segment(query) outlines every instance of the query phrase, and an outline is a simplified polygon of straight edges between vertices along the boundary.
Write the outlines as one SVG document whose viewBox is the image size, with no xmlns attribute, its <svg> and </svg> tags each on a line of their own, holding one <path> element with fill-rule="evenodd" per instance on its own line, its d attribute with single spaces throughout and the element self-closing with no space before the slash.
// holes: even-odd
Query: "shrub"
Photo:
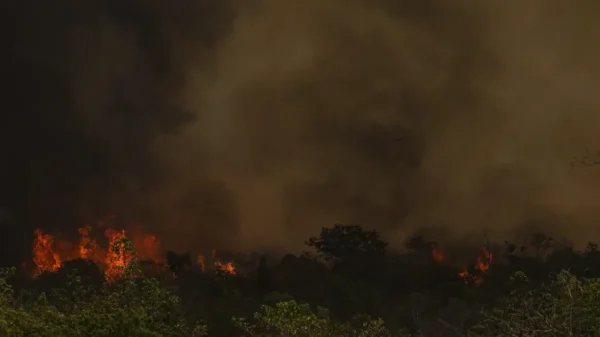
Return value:
<svg viewBox="0 0 600 337">
<path fill-rule="evenodd" d="M 529 282 L 525 274 L 521 272 L 516 274 L 513 280 L 521 284 L 495 308 L 484 311 L 484 319 L 474 327 L 472 332 L 478 336 L 502 337 L 507 336 L 600 336 L 600 279 L 580 280 L 567 271 L 561 271 L 550 284 L 530 288 Z"/>
</svg>

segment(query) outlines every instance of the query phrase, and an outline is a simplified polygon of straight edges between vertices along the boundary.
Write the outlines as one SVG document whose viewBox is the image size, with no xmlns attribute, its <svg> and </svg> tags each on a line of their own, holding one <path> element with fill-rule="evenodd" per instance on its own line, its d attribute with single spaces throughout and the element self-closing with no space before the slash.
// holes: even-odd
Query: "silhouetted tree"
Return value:
<svg viewBox="0 0 600 337">
<path fill-rule="evenodd" d="M 541 259 L 545 258 L 546 253 L 552 248 L 554 242 L 553 238 L 546 235 L 542 233 L 538 233 L 533 236 L 531 243 L 532 247 L 535 249 L 537 257 Z"/>
<path fill-rule="evenodd" d="M 259 296 L 263 296 L 272 291 L 272 284 L 270 271 L 267 265 L 267 261 L 265 257 L 261 257 L 257 270 L 257 289 Z"/>
<path fill-rule="evenodd" d="M 319 237 L 312 237 L 306 242 L 308 246 L 316 248 L 319 257 L 326 261 L 333 262 L 333 266 L 335 271 L 354 281 L 362 280 L 371 282 L 376 280 L 380 275 L 384 274 L 384 260 L 387 243 L 383 241 L 379 238 L 379 234 L 375 231 L 366 231 L 361 226 L 355 225 L 337 225 L 332 228 L 323 228 Z"/>
<path fill-rule="evenodd" d="M 186 270 L 192 266 L 191 257 L 190 253 L 178 254 L 172 251 L 168 251 L 166 255 L 167 264 L 169 268 L 173 273 L 173 274 L 177 275 Z"/>
<path fill-rule="evenodd" d="M 341 261 L 361 256 L 372 258 L 384 257 L 386 251 L 387 243 L 381 240 L 379 234 L 375 231 L 365 231 L 360 225 L 336 225 L 332 228 L 322 228 L 319 237 L 312 237 L 307 240 L 306 244 L 316 249 L 320 257 L 327 261 Z"/>
</svg>

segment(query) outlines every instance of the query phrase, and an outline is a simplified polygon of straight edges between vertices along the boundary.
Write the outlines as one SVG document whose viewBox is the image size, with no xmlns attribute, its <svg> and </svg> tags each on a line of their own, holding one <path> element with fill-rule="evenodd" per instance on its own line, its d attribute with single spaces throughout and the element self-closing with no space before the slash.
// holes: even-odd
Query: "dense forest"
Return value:
<svg viewBox="0 0 600 337">
<path fill-rule="evenodd" d="M 3 270 L 0 279 L 0 336 L 317 336 L 600 336 L 600 252 L 597 244 L 590 243 L 583 252 L 556 244 L 550 236 L 535 234 L 528 245 L 521 246 L 509 242 L 483 245 L 470 265 L 461 265 L 446 256 L 441 247 L 419 235 L 407 240 L 405 252 L 392 252 L 377 232 L 354 225 L 336 225 L 305 241 L 308 251 L 298 256 L 289 254 L 276 261 L 271 257 L 241 255 L 227 264 L 217 263 L 198 265 L 189 254 L 167 253 L 163 264 L 141 259 L 133 242 L 124 236 L 111 243 L 112 258 L 125 262 L 107 269 L 91 260 L 77 259 L 62 262 L 57 268 L 32 275 L 22 267 Z"/>
</svg>

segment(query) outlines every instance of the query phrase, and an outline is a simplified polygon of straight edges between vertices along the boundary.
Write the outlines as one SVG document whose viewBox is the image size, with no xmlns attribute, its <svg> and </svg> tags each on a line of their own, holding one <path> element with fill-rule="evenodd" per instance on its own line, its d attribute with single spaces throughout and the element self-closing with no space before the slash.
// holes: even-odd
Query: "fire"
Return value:
<svg viewBox="0 0 600 337">
<path fill-rule="evenodd" d="M 493 255 L 488 251 L 486 247 L 482 247 L 476 263 L 474 267 L 475 271 L 482 272 L 488 271 L 493 261 Z M 458 275 L 465 283 L 470 284 L 480 285 L 483 283 L 483 279 L 479 273 L 472 274 L 467 267 L 463 267 Z M 433 260 L 442 263 L 445 259 L 445 255 L 435 242 L 430 245 L 431 249 L 431 256 Z"/>
<path fill-rule="evenodd" d="M 62 263 L 59 254 L 54 251 L 54 238 L 52 235 L 46 234 L 40 229 L 36 229 L 34 232 L 35 237 L 33 245 L 33 260 L 36 266 L 35 275 L 38 275 L 44 272 L 55 272 L 60 268 Z"/>
<path fill-rule="evenodd" d="M 482 247 L 480 256 L 478 258 L 477 265 L 477 269 L 481 271 L 485 271 L 489 270 L 490 266 L 493 261 L 493 255 L 488 251 L 486 247 Z"/>
<path fill-rule="evenodd" d="M 438 248 L 437 244 L 433 243 L 431 245 L 431 253 L 433 260 L 437 261 L 438 262 L 443 262 L 445 258 L 443 252 Z"/>
<path fill-rule="evenodd" d="M 40 229 L 36 229 L 33 245 L 33 261 L 35 265 L 33 276 L 38 276 L 44 272 L 56 272 L 61 266 L 64 261 L 76 259 L 85 259 L 93 261 L 104 271 L 106 279 L 109 282 L 123 277 L 127 268 L 135 257 L 144 261 L 150 261 L 161 270 L 165 266 L 166 260 L 162 252 L 161 243 L 156 235 L 143 233 L 138 226 L 133 228 L 130 233 L 131 237 L 131 243 L 135 249 L 135 255 L 129 251 L 122 240 L 127 238 L 126 231 L 114 229 L 109 226 L 109 222 L 114 219 L 114 216 L 105 221 L 98 222 L 97 227 L 103 229 L 107 242 L 106 250 L 102 248 L 98 242 L 92 235 L 93 227 L 88 225 L 78 229 L 80 238 L 78 244 L 67 241 L 57 241 L 53 235 L 45 233 Z M 216 258 L 216 251 L 212 250 L 211 262 L 214 268 L 233 275 L 237 273 L 232 262 L 222 262 Z M 204 271 L 207 266 L 206 261 L 203 255 L 198 255 L 197 263 Z"/>
<path fill-rule="evenodd" d="M 232 262 L 228 262 L 224 263 L 217 259 L 216 256 L 216 251 L 214 248 L 211 253 L 212 257 L 212 260 L 214 264 L 216 269 L 221 270 L 229 274 L 233 275 L 237 274 L 234 266 Z"/>
<path fill-rule="evenodd" d="M 232 275 L 236 275 L 236 271 L 234 266 L 232 262 L 228 262 L 224 263 L 218 260 L 217 259 L 214 263 L 216 268 L 225 272 Z"/>
<path fill-rule="evenodd" d="M 205 260 L 206 260 L 204 256 L 205 255 L 199 254 L 197 257 L 197 263 L 204 272 L 205 270 L 205 265 L 206 267 Z"/>
<path fill-rule="evenodd" d="M 125 250 L 124 243 L 119 241 L 126 238 L 125 230 L 117 230 L 109 227 L 106 221 L 101 221 L 97 226 L 105 229 L 104 234 L 108 242 L 107 249 L 102 249 L 92 235 L 92 226 L 84 226 L 78 230 L 80 241 L 76 244 L 66 241 L 57 242 L 52 234 L 46 234 L 40 229 L 36 229 L 33 247 L 33 261 L 35 265 L 34 277 L 44 272 L 54 272 L 58 270 L 64 261 L 76 259 L 86 259 L 95 262 L 100 268 L 104 269 L 107 280 L 112 280 L 121 276 L 134 257 Z M 143 260 L 150 260 L 157 264 L 165 262 L 161 252 L 160 242 L 155 235 L 136 235 L 131 239 L 136 251 L 135 256 Z"/>
<path fill-rule="evenodd" d="M 238 274 L 232 261 L 227 262 L 223 262 L 219 260 L 216 256 L 216 251 L 214 248 L 211 252 L 211 261 L 215 269 L 219 270 L 231 275 L 235 275 Z M 199 254 L 197 257 L 197 263 L 203 271 L 207 271 L 207 267 L 205 255 Z"/>
<path fill-rule="evenodd" d="M 123 276 L 127 267 L 133 258 L 132 255 L 127 254 L 125 244 L 121 240 L 126 238 L 125 234 L 125 230 L 115 230 L 111 228 L 105 229 L 105 235 L 108 239 L 108 249 L 105 260 L 106 269 L 105 273 L 108 280 L 114 280 Z"/>
<path fill-rule="evenodd" d="M 97 262 L 99 259 L 97 253 L 99 253 L 99 248 L 97 243 L 94 239 L 90 237 L 90 235 L 92 228 L 91 226 L 87 226 L 78 229 L 81 239 L 78 246 L 78 257 L 84 259 L 88 259 Z"/>
<path fill-rule="evenodd" d="M 481 276 L 469 273 L 468 268 L 464 267 L 463 267 L 462 271 L 458 273 L 458 275 L 465 283 L 466 284 L 472 283 L 476 285 L 480 285 L 483 283 L 483 279 Z"/>
<path fill-rule="evenodd" d="M 489 252 L 486 247 L 482 247 L 475 266 L 475 270 L 480 272 L 484 272 L 488 271 L 493 261 L 493 254 Z M 471 282 L 477 285 L 483 284 L 483 278 L 479 275 L 475 275 L 470 273 L 466 267 L 457 275 L 467 283 Z"/>
</svg>

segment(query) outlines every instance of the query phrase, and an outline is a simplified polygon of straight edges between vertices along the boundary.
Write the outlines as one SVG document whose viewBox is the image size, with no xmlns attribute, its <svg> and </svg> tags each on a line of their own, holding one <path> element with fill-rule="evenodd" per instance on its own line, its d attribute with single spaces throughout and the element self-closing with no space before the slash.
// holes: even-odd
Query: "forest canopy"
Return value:
<svg viewBox="0 0 600 337">
<path fill-rule="evenodd" d="M 92 259 L 63 260 L 56 269 L 30 273 L 21 268 L 4 269 L 0 277 L 0 335 L 5 336 L 343 336 L 396 336 L 400 337 L 415 336 L 596 336 L 600 331 L 600 252 L 597 244 L 590 243 L 583 252 L 553 245 L 553 239 L 543 234 L 534 235 L 529 246 L 519 246 L 510 242 L 482 247 L 469 265 L 462 266 L 447 259 L 441 246 L 418 235 L 408 242 L 404 253 L 386 251 L 387 244 L 376 231 L 366 230 L 357 225 L 336 225 L 305 241 L 312 251 L 297 255 L 288 254 L 279 260 L 262 256 L 240 256 L 226 262 L 214 256 L 201 261 L 193 261 L 189 253 L 168 252 L 162 261 L 144 260 L 136 245 L 125 236 L 113 241 L 108 254 L 115 263 L 111 265 L 96 264 Z"/>
</svg>

